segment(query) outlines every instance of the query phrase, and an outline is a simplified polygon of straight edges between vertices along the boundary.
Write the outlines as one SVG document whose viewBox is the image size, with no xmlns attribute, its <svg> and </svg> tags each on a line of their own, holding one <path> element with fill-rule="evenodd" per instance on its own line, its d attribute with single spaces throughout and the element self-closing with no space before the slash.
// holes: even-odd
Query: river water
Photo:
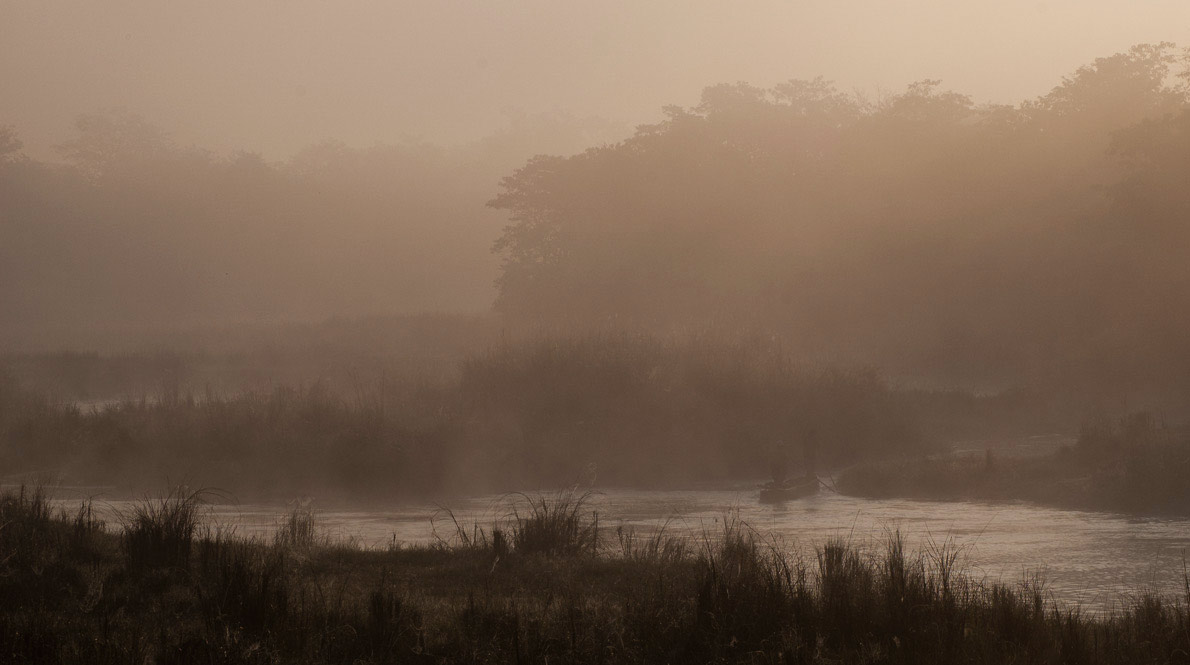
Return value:
<svg viewBox="0 0 1190 665">
<path fill-rule="evenodd" d="M 735 515 L 757 533 L 813 563 L 815 549 L 831 538 L 841 538 L 866 551 L 878 552 L 889 532 L 898 528 L 913 549 L 951 541 L 962 549 L 959 566 L 974 579 L 1015 583 L 1039 574 L 1054 597 L 1095 612 L 1127 602 L 1130 595 L 1147 588 L 1175 594 L 1182 588 L 1185 554 L 1190 546 L 1190 520 L 1141 517 L 1040 507 L 1021 503 L 934 502 L 911 500 L 869 500 L 827 492 L 777 505 L 759 504 L 754 486 L 745 487 L 675 491 L 604 489 L 590 495 L 587 509 L 598 513 L 601 527 L 626 526 L 645 536 L 663 527 L 667 533 L 695 538 L 722 533 L 723 520 Z M 407 504 L 378 509 L 320 508 L 314 504 L 320 531 L 333 539 L 351 540 L 365 548 L 452 540 L 456 525 L 441 505 Z M 242 536 L 269 536 L 278 526 L 288 506 L 257 504 L 214 504 L 207 506 L 209 521 Z M 458 522 L 469 529 L 476 525 L 488 529 L 519 503 L 523 512 L 525 499 L 515 494 L 454 500 L 449 506 Z M 98 500 L 95 507 L 115 523 L 118 511 L 128 509 L 128 502 Z M 66 508 L 72 501 L 59 494 Z"/>
</svg>

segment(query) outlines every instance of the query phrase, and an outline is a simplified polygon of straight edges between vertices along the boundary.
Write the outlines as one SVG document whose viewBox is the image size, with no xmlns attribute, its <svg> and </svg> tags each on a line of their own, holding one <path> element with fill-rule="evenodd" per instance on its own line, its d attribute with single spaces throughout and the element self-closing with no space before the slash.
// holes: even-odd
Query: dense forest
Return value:
<svg viewBox="0 0 1190 665">
<path fill-rule="evenodd" d="M 505 130 L 466 145 L 442 146 L 414 139 L 399 144 L 354 148 L 332 140 L 315 144 L 280 162 L 268 162 L 256 153 L 219 154 L 178 143 L 148 120 L 124 109 L 80 116 L 73 135 L 56 147 L 57 161 L 36 160 L 23 154 L 18 128 L 0 126 L 0 311 L 0 345 L 11 350 L 144 350 L 145 345 L 181 331 L 215 327 L 226 329 L 411 312 L 480 312 L 490 308 L 497 262 L 489 250 L 499 228 L 499 215 L 483 207 L 499 178 L 535 151 L 572 151 L 621 131 L 610 122 L 560 113 L 510 116 Z"/>
<path fill-rule="evenodd" d="M 383 496 L 571 483 L 592 466 L 605 481 L 641 485 L 763 477 L 775 458 L 792 456 L 815 431 L 826 467 L 941 450 L 958 439 L 1076 432 L 1083 421 L 1142 412 L 1161 426 L 1183 420 L 1190 375 L 1190 266 L 1184 256 L 1190 236 L 1190 55 L 1169 44 L 1140 46 L 1079 68 L 1046 95 L 1014 106 L 980 105 L 930 79 L 876 98 L 841 91 L 821 79 L 758 88 L 743 83 L 712 86 L 695 108 L 666 108 L 666 120 L 569 156 L 519 157 L 527 145 L 588 146 L 614 131 L 601 121 L 562 115 L 531 118 L 486 141 L 451 149 L 419 143 L 361 149 L 323 143 L 276 164 L 251 154 L 223 156 L 177 145 L 148 122 L 127 112 L 83 116 L 56 164 L 27 157 L 13 128 L 0 139 L 0 287 L 6 355 L 0 357 L 0 461 L 19 474 L 54 471 L 78 481 L 134 485 L 191 474 L 247 494 L 300 492 L 313 486 Z M 155 338 L 145 331 L 206 327 L 208 335 Z M 102 356 L 104 343 L 138 353 Z M 434 308 L 472 314 L 409 315 Z M 43 353 L 72 346 L 90 353 Z"/>
<path fill-rule="evenodd" d="M 876 363 L 894 372 L 991 381 L 1129 381 L 1189 377 L 1190 350 L 1182 333 L 1190 316 L 1190 266 L 1184 258 L 1190 231 L 1190 83 L 1187 56 L 1163 43 L 1099 59 L 1064 78 L 1048 95 L 1012 106 L 980 104 L 929 79 L 875 99 L 842 92 L 823 80 L 793 81 L 766 90 L 741 83 L 708 87 L 696 108 L 667 108 L 665 121 L 640 128 L 632 139 L 569 157 L 537 157 L 508 178 L 491 205 L 508 213 L 512 221 L 496 244 L 504 259 L 497 308 L 508 315 L 574 325 L 640 325 L 673 329 L 733 326 L 772 330 L 804 353 Z"/>
<path fill-rule="evenodd" d="M 53 164 L 22 156 L 17 129 L 4 129 L 0 146 L 0 297 L 9 347 L 42 350 L 77 346 L 77 335 L 220 324 L 246 324 L 425 310 L 483 311 L 494 301 L 505 326 L 759 332 L 781 338 L 802 357 L 875 364 L 891 373 L 988 387 L 1041 382 L 1108 384 L 1175 381 L 1190 375 L 1183 331 L 1190 314 L 1190 274 L 1182 253 L 1187 241 L 1190 103 L 1185 52 L 1161 43 L 1096 60 L 1065 77 L 1049 94 L 1014 105 L 979 104 L 931 79 L 876 96 L 844 92 L 820 78 L 760 88 L 742 83 L 709 86 L 695 108 L 666 107 L 665 118 L 616 143 L 609 124 L 561 115 L 524 119 L 503 134 L 467 147 L 445 148 L 417 142 L 360 149 L 324 142 L 276 164 L 249 153 L 224 156 L 176 145 L 147 121 L 126 112 L 83 116 Z M 529 150 L 577 150 L 572 156 L 538 156 L 512 170 Z"/>
</svg>

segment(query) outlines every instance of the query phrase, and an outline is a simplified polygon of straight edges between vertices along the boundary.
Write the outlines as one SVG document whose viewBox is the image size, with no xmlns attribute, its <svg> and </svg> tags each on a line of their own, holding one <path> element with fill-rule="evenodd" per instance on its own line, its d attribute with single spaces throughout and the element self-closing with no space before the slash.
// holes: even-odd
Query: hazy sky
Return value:
<svg viewBox="0 0 1190 665">
<path fill-rule="evenodd" d="M 920 78 L 937 78 L 980 101 L 1012 102 L 1043 94 L 1074 67 L 1142 42 L 1173 41 L 1190 46 L 1190 1 L 1184 0 L 717 0 L 395 0 L 383 1 L 207 0 L 203 2 L 0 0 L 0 124 L 16 125 L 32 154 L 45 156 L 48 146 L 65 138 L 77 113 L 124 106 L 170 130 L 179 141 L 220 149 L 246 148 L 277 158 L 317 140 L 337 137 L 357 146 L 415 136 L 450 142 L 478 138 L 502 124 L 504 112 L 563 110 L 636 124 L 656 120 L 663 104 L 693 104 L 706 84 L 742 80 L 761 85 L 822 74 L 846 89 L 897 89 Z"/>
</svg>

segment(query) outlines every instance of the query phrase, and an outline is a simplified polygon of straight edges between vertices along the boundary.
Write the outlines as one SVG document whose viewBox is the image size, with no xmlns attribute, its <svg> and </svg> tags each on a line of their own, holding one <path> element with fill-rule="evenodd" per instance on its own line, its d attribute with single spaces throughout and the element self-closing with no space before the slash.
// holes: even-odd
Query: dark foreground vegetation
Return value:
<svg viewBox="0 0 1190 665">
<path fill-rule="evenodd" d="M 625 529 L 600 530 L 579 496 L 563 495 L 538 500 L 491 529 L 460 530 L 459 538 L 436 546 L 367 551 L 318 539 L 310 513 L 295 512 L 271 541 L 247 541 L 202 527 L 200 495 L 177 493 L 147 502 L 106 530 L 84 504 L 75 515 L 55 514 L 39 492 L 23 490 L 0 495 L 0 658 L 7 662 L 114 663 L 368 663 L 395 662 L 622 663 L 783 662 L 830 663 L 1153 663 L 1190 661 L 1190 589 L 1139 595 L 1108 616 L 1091 616 L 1055 603 L 1035 580 L 1015 586 L 983 583 L 959 573 L 955 547 L 941 544 L 912 554 L 894 532 L 880 554 L 866 554 L 839 541 L 827 542 L 805 561 L 728 518 L 723 530 L 691 543 L 656 533 L 642 536 Z"/>
<path fill-rule="evenodd" d="M 902 497 L 955 500 L 1023 500 L 1078 509 L 1181 515 L 1190 513 L 1190 432 L 1183 428 L 1167 427 L 1148 412 L 1136 412 L 1117 418 L 1102 416 L 1086 421 L 1075 444 L 1041 456 L 1005 457 L 990 449 L 984 454 L 968 456 L 918 456 L 860 463 L 841 475 L 838 487 L 848 493 L 881 498 Z"/>
</svg>

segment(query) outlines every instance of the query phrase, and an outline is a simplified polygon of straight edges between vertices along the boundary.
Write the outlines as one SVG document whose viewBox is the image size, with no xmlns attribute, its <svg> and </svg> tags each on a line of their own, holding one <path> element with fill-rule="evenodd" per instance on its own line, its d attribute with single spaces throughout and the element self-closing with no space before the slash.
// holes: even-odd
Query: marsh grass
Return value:
<svg viewBox="0 0 1190 665">
<path fill-rule="evenodd" d="M 511 545 L 516 552 L 526 554 L 563 555 L 592 555 L 598 552 L 600 544 L 598 512 L 588 511 L 588 505 L 593 493 L 568 490 L 551 495 L 529 495 L 517 492 L 510 514 Z"/>
<path fill-rule="evenodd" d="M 211 491 L 207 490 L 191 490 L 178 485 L 159 497 L 147 497 L 131 506 L 121 517 L 122 527 L 122 542 L 129 566 L 134 569 L 142 569 L 162 567 L 184 568 L 188 566 L 195 536 L 202 522 L 201 509 Z"/>
<path fill-rule="evenodd" d="M 317 523 L 316 514 L 311 501 L 295 501 L 290 510 L 278 527 L 274 534 L 274 544 L 278 547 L 299 550 L 309 549 L 315 545 L 317 538 Z"/>
<path fill-rule="evenodd" d="M 507 541 L 503 530 L 496 525 L 486 528 L 480 525 L 478 521 L 473 521 L 469 524 L 459 518 L 455 512 L 448 507 L 439 506 L 438 510 L 430 518 L 432 532 L 435 539 L 435 548 L 442 550 L 462 550 L 478 552 L 495 549 L 495 540 L 500 540 L 500 551 L 507 551 Z M 437 526 L 441 520 L 449 523 L 449 533 L 445 537 L 440 533 Z"/>
<path fill-rule="evenodd" d="M 685 539 L 668 533 L 668 520 L 665 524 L 652 530 L 650 534 L 638 534 L 636 527 L 621 525 L 615 528 L 617 555 L 627 561 L 664 564 L 680 562 L 689 556 L 689 545 Z"/>
<path fill-rule="evenodd" d="M 0 492 L 0 567 L 35 565 L 52 543 L 46 539 L 53 517 L 47 496 L 41 487 L 27 487 L 23 485 L 16 490 Z"/>
<path fill-rule="evenodd" d="M 236 392 L 194 391 L 177 381 L 145 395 L 87 409 L 8 382 L 0 383 L 0 466 L 7 475 L 30 475 L 50 468 L 61 473 L 66 484 L 152 487 L 164 475 L 196 477 L 244 498 L 271 500 L 307 494 L 332 494 L 365 501 L 461 494 L 497 493 L 524 487 L 556 487 L 576 481 L 653 487 L 694 480 L 751 479 L 767 474 L 779 440 L 794 447 L 812 426 L 821 444 L 819 460 L 825 466 L 876 453 L 918 448 L 914 411 L 899 392 L 868 371 L 800 365 L 778 347 L 738 340 L 612 333 L 527 338 L 499 343 L 466 356 L 448 376 L 405 373 L 344 386 L 327 380 Z"/>
<path fill-rule="evenodd" d="M 505 497 L 506 512 L 487 527 L 481 526 L 477 521 L 468 523 L 460 519 L 453 510 L 442 506 L 432 518 L 437 547 L 444 549 L 460 549 L 469 551 L 492 552 L 498 559 L 510 554 L 551 556 L 596 555 L 601 547 L 600 525 L 597 512 L 589 509 L 593 492 L 581 492 L 572 488 L 549 494 L 513 493 Z M 435 525 L 438 520 L 448 523 L 449 536 L 440 535 Z"/>
<path fill-rule="evenodd" d="M 142 508 L 146 533 L 163 534 L 154 559 L 127 544 L 128 534 L 93 528 L 95 521 L 50 512 L 42 492 L 0 492 L 0 652 L 14 662 L 121 662 L 378 663 L 430 662 L 703 663 L 1088 663 L 1183 662 L 1190 651 L 1190 578 L 1171 595 L 1144 589 L 1107 614 L 1091 614 L 1056 602 L 1036 576 L 1013 584 L 988 583 L 963 574 L 960 546 L 944 540 L 910 552 L 901 533 L 891 531 L 878 551 L 859 549 L 843 538 L 822 543 L 809 557 L 729 516 L 695 543 L 677 541 L 662 529 L 641 537 L 622 527 L 613 546 L 593 550 L 595 518 L 578 497 L 527 501 L 517 516 L 532 527 L 504 524 L 505 529 L 539 529 L 527 549 L 518 550 L 513 537 L 499 566 L 493 566 L 494 534 L 456 544 L 368 551 L 316 539 L 300 556 L 285 542 L 238 538 L 228 530 L 187 528 L 198 504 L 192 493 L 174 491 Z M 188 534 L 189 556 L 179 554 Z M 80 555 L 80 538 L 92 555 Z"/>
</svg>

